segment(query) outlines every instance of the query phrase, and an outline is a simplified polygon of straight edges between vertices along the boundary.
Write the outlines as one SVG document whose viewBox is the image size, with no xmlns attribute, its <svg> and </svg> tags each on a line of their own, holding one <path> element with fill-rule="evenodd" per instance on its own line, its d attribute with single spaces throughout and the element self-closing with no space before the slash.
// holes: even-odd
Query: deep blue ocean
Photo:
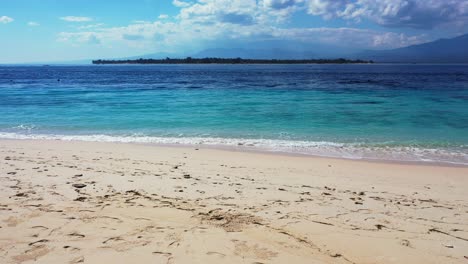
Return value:
<svg viewBox="0 0 468 264">
<path fill-rule="evenodd" d="M 55 66 L 0 66 L 0 138 L 44 138 L 68 140 L 109 141 L 167 144 L 197 144 L 338 157 L 411 161 L 429 161 L 468 164 L 468 65 L 211 65 Z"/>
</svg>

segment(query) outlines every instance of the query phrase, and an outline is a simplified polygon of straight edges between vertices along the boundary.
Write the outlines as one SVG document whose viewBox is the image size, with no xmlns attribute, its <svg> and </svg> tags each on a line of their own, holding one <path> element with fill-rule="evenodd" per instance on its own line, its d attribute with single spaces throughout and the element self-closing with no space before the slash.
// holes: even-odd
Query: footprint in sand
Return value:
<svg viewBox="0 0 468 264">
<path fill-rule="evenodd" d="M 153 252 L 152 253 L 152 254 L 156 254 L 161 255 L 168 257 L 172 256 L 172 253 L 167 252 L 155 251 Z"/>
<path fill-rule="evenodd" d="M 23 221 L 16 217 L 14 217 L 13 216 L 3 221 L 7 224 L 8 227 L 15 227 L 20 223 Z"/>
<path fill-rule="evenodd" d="M 63 246 L 63 248 L 69 251 L 74 252 L 80 251 L 81 249 L 79 248 L 66 245 L 67 246 Z"/>
<path fill-rule="evenodd" d="M 209 251 L 211 252 L 207 252 L 206 254 L 212 256 L 210 255 L 214 255 L 222 257 L 226 257 L 226 255 L 222 253 L 216 252 L 215 252 Z"/>
<path fill-rule="evenodd" d="M 84 256 L 80 256 L 80 257 L 75 258 L 70 261 L 69 263 L 72 264 L 79 263 L 83 263 L 85 260 Z"/>
<path fill-rule="evenodd" d="M 45 245 L 36 245 L 31 248 L 32 249 L 27 250 L 22 254 L 13 257 L 14 260 L 20 263 L 33 260 L 34 261 L 35 261 L 39 258 L 46 255 L 50 252 L 50 249 Z"/>
<path fill-rule="evenodd" d="M 266 248 L 263 248 L 256 244 L 254 245 L 247 245 L 247 242 L 237 242 L 235 246 L 235 250 L 234 253 L 239 256 L 258 259 L 267 260 L 271 259 L 277 256 L 279 254 Z"/>
<path fill-rule="evenodd" d="M 75 237 L 80 238 L 84 238 L 85 236 L 85 235 L 75 232 L 68 234 L 67 236 Z"/>
</svg>

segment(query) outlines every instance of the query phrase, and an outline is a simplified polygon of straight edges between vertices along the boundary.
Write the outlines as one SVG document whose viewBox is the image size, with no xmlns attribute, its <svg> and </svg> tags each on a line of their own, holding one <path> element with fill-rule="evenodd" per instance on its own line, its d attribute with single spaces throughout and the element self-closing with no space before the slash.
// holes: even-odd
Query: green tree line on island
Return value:
<svg viewBox="0 0 468 264">
<path fill-rule="evenodd" d="M 93 60 L 92 63 L 95 64 L 364 64 L 373 63 L 373 61 L 360 60 L 360 59 L 355 60 L 351 60 L 342 58 L 334 59 L 253 59 L 231 58 L 196 58 L 188 57 L 183 59 L 174 58 L 156 59 L 143 59 L 143 58 L 132 60 Z"/>
</svg>

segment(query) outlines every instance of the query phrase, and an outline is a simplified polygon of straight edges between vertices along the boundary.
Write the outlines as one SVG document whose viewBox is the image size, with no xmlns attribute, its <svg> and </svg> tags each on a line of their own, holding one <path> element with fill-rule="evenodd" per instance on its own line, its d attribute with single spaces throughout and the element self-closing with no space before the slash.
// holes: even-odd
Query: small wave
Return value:
<svg viewBox="0 0 468 264">
<path fill-rule="evenodd" d="M 13 127 L 14 130 L 21 131 L 31 132 L 32 130 L 36 129 L 36 126 L 34 125 L 30 125 L 23 124 Z"/>
<path fill-rule="evenodd" d="M 433 148 L 429 147 L 395 146 L 373 144 L 375 145 L 352 143 L 343 143 L 320 141 L 307 141 L 264 139 L 223 138 L 203 137 L 162 137 L 138 135 L 125 136 L 99 135 L 68 135 L 46 134 L 28 134 L 0 132 L 0 139 L 28 139 L 74 141 L 103 142 L 137 143 L 142 144 L 175 145 L 192 146 L 196 145 L 232 148 L 244 150 L 252 150 L 307 155 L 353 159 L 420 162 L 440 163 L 464 165 L 468 165 L 468 151 L 465 145 L 456 148 L 442 147 Z"/>
</svg>

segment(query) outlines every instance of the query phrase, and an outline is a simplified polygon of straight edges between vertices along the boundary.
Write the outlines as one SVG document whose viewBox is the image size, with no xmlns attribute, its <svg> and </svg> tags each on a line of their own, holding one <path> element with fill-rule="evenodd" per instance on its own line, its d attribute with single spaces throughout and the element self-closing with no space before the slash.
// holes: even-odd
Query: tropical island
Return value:
<svg viewBox="0 0 468 264">
<path fill-rule="evenodd" d="M 95 64 L 364 64 L 375 63 L 371 60 L 368 61 L 364 60 L 351 60 L 342 58 L 334 59 L 254 59 L 232 58 L 196 58 L 188 57 L 183 59 L 177 58 L 153 59 L 146 59 L 142 58 L 133 60 L 93 60 L 92 63 Z"/>
</svg>

